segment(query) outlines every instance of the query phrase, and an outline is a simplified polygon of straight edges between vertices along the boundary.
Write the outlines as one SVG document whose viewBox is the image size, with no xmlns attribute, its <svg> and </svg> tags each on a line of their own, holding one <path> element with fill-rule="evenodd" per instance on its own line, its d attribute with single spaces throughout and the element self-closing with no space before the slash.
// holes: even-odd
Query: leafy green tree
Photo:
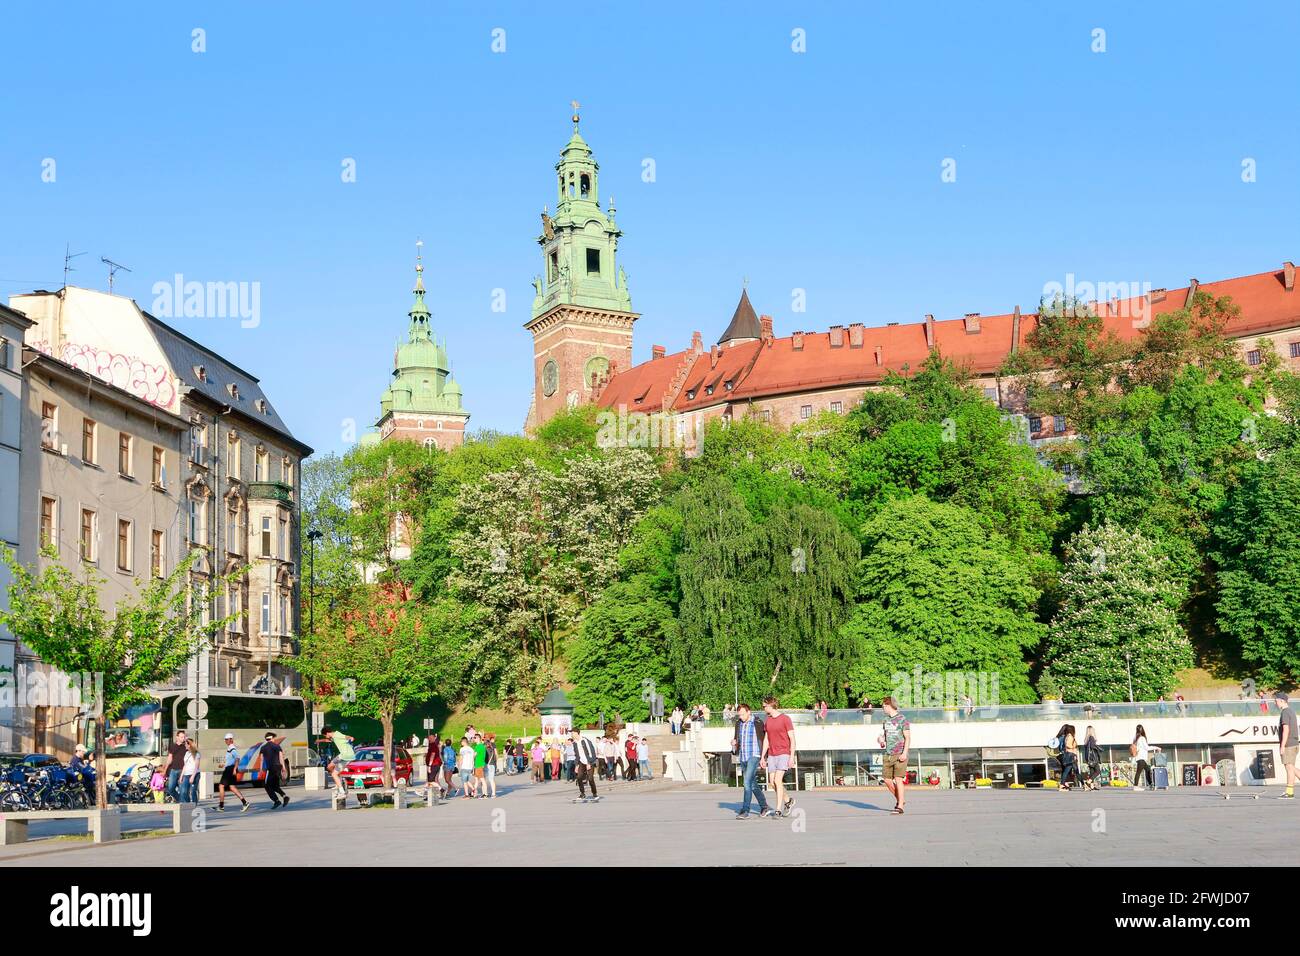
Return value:
<svg viewBox="0 0 1300 956">
<path fill-rule="evenodd" d="M 195 552 L 186 557 L 165 577 L 136 582 L 134 593 L 122 597 L 111 611 L 104 609 L 100 590 L 107 580 L 87 563 L 79 574 L 60 564 L 54 552 L 47 553 L 45 566 L 36 572 L 18 561 L 11 550 L 0 547 L 0 556 L 11 574 L 9 610 L 0 610 L 0 624 L 48 665 L 70 676 L 86 675 L 97 684 L 98 699 L 88 701 L 83 687 L 83 704 L 93 719 L 97 778 L 97 807 L 107 808 L 104 744 L 106 722 L 122 715 L 128 705 L 148 699 L 148 688 L 173 678 L 197 653 L 203 652 L 230 619 L 205 620 L 202 597 L 190 584 Z"/>
<path fill-rule="evenodd" d="M 1171 570 L 1169 559 L 1145 536 L 1111 523 L 1082 529 L 1068 542 L 1060 586 L 1063 603 L 1051 624 L 1044 656 L 1053 678 L 1068 701 L 1118 701 L 1128 699 L 1130 671 L 1134 700 L 1152 700 L 1173 690 L 1176 672 L 1193 664 L 1192 646 L 1177 617 L 1185 592 Z"/>
<path fill-rule="evenodd" d="M 398 547 L 418 537 L 421 523 L 430 506 L 429 493 L 448 453 L 406 439 L 355 447 L 345 459 L 351 506 L 347 514 L 346 529 L 357 560 L 363 565 L 375 566 L 383 575 L 390 576 L 396 571 Z"/>
<path fill-rule="evenodd" d="M 574 687 L 571 696 L 578 722 L 593 723 L 602 715 L 619 714 L 630 720 L 649 720 L 650 706 L 655 694 L 662 694 L 666 700 L 674 699 L 666 648 L 677 626 L 670 606 L 651 586 L 649 575 L 639 574 L 627 581 L 614 582 L 584 615 L 580 630 L 570 648 L 568 676 Z"/>
<path fill-rule="evenodd" d="M 1185 367 L 1197 367 L 1212 377 L 1216 369 L 1237 359 L 1237 345 L 1226 334 L 1227 324 L 1241 313 L 1229 296 L 1216 298 L 1203 291 L 1198 291 L 1190 304 L 1182 309 L 1160 314 L 1144 329 L 1131 362 L 1121 373 L 1120 382 L 1127 389 L 1148 386 L 1160 392 L 1168 392 Z"/>
<path fill-rule="evenodd" d="M 1239 484 L 1232 489 L 1215 525 L 1214 556 L 1219 568 L 1217 609 L 1219 629 L 1238 643 L 1242 657 L 1266 686 L 1292 685 L 1300 678 L 1300 525 L 1300 450 L 1293 447 L 1247 466 Z"/>
<path fill-rule="evenodd" d="M 862 554 L 857 577 L 858 603 L 842 629 L 845 639 L 862 649 L 850 675 L 854 694 L 878 698 L 894 691 L 899 673 L 911 673 L 918 665 L 924 673 L 985 672 L 997 675 L 1001 702 L 1025 703 L 1034 701 L 1025 655 L 1039 645 L 1045 632 L 1033 613 L 1038 594 L 1021 552 L 1000 534 L 987 530 L 971 509 L 918 496 L 890 501 L 864 529 Z"/>
<path fill-rule="evenodd" d="M 803 684 L 830 700 L 843 700 L 849 664 L 858 648 L 838 630 L 848 610 L 857 545 L 851 534 L 832 516 L 803 504 L 779 504 L 762 522 L 750 513 L 738 493 L 721 477 L 682 491 L 679 501 L 683 521 L 682 548 L 677 560 L 681 591 L 679 627 L 668 645 L 675 687 L 685 700 L 707 701 L 730 697 L 733 664 L 737 666 L 740 692 L 752 700 L 772 691 Z"/>
<path fill-rule="evenodd" d="M 436 695 L 454 700 L 463 668 L 465 647 L 473 626 L 465 607 L 444 601 L 427 608 L 411 600 L 409 592 L 399 582 L 354 586 L 322 621 L 318 620 L 316 634 L 305 637 L 295 667 L 319 686 L 329 688 L 338 698 L 342 714 L 377 719 L 383 727 L 384 787 L 393 786 L 393 726 L 396 716 L 408 707 Z"/>
</svg>

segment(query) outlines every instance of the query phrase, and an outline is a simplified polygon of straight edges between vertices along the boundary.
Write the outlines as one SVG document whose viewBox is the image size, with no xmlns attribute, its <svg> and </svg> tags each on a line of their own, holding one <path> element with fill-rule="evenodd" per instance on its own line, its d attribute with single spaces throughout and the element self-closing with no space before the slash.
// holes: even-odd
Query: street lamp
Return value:
<svg viewBox="0 0 1300 956">
<path fill-rule="evenodd" d="M 1134 699 L 1131 670 L 1131 654 L 1127 650 L 1125 653 L 1126 667 L 1128 681 L 1129 699 L 1130 704 L 1134 703 Z"/>
<path fill-rule="evenodd" d="M 735 710 L 738 710 L 738 664 L 733 662 L 733 679 L 734 701 L 734 706 Z"/>
<path fill-rule="evenodd" d="M 316 541 L 323 537 L 323 533 L 314 528 L 308 531 L 307 536 L 309 543 L 309 636 L 314 636 L 314 553 Z M 314 734 L 315 730 L 312 726 L 311 696 L 304 694 L 308 709 L 307 719 L 308 723 L 308 735 Z M 299 653 L 302 650 L 300 642 Z"/>
</svg>

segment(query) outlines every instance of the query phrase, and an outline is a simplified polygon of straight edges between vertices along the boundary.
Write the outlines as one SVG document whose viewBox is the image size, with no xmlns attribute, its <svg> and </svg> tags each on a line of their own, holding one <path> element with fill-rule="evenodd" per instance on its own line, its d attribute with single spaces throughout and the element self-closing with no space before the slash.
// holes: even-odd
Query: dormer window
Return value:
<svg viewBox="0 0 1300 956">
<path fill-rule="evenodd" d="M 207 380 L 206 370 L 205 366 L 199 365 L 193 366 L 193 371 L 198 380 L 205 383 Z"/>
<path fill-rule="evenodd" d="M 713 386 L 710 385 L 705 387 L 705 392 L 706 396 L 713 395 Z"/>
<path fill-rule="evenodd" d="M 724 390 L 730 391 L 733 387 L 733 381 L 725 381 L 724 384 Z"/>
<path fill-rule="evenodd" d="M 694 389 L 687 391 L 687 400 L 694 400 L 696 393 Z"/>
<path fill-rule="evenodd" d="M 227 387 L 227 389 L 232 398 L 239 400 L 239 392 L 238 385 L 234 383 L 230 383 Z"/>
<path fill-rule="evenodd" d="M 256 410 L 264 414 L 267 414 L 267 402 L 263 399 L 260 398 L 256 400 L 255 405 Z"/>
</svg>

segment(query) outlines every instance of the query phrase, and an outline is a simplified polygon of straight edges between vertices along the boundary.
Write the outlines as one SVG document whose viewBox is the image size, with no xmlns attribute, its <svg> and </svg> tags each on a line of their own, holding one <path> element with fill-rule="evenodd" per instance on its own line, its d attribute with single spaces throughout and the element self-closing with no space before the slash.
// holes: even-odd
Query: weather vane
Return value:
<svg viewBox="0 0 1300 956">
<path fill-rule="evenodd" d="M 574 112 L 572 118 L 572 120 L 576 127 L 580 119 L 579 114 L 580 104 L 576 99 L 571 101 L 571 105 Z"/>
</svg>

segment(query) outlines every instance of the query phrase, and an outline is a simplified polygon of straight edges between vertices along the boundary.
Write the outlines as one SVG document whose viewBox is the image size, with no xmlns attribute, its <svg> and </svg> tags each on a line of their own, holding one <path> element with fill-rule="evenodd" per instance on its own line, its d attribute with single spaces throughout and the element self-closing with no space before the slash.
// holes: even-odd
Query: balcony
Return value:
<svg viewBox="0 0 1300 956">
<path fill-rule="evenodd" d="M 281 482 L 273 482 L 264 481 L 248 483 L 248 499 L 253 500 L 271 500 L 288 505 L 292 505 L 292 494 L 290 486 Z"/>
</svg>

